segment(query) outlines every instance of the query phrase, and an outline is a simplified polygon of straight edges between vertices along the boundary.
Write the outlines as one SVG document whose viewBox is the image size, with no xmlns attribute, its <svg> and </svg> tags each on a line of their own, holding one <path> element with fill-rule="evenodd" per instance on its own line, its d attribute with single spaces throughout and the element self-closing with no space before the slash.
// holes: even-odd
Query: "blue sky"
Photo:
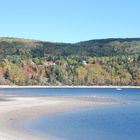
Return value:
<svg viewBox="0 0 140 140">
<path fill-rule="evenodd" d="M 52 41 L 63 42 L 76 42 L 84 40 L 105 38 L 132 37 L 140 37 L 140 0 L 0 0 L 0 37 L 15 37 L 35 39 Z"/>
</svg>

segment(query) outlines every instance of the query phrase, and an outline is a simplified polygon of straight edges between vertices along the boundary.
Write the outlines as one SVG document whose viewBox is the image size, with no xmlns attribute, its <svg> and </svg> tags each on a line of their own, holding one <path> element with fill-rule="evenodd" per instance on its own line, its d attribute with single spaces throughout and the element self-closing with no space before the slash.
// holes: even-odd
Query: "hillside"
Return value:
<svg viewBox="0 0 140 140">
<path fill-rule="evenodd" d="M 9 85 L 140 85 L 140 38 L 112 39 L 104 39 L 92 40 L 75 43 L 63 43 L 44 41 L 32 40 L 28 39 L 12 38 L 0 38 L 0 84 Z"/>
<path fill-rule="evenodd" d="M 75 55 L 94 56 L 104 56 L 123 55 L 127 55 L 136 54 L 140 52 L 140 39 L 138 38 L 133 38 L 135 39 L 130 38 L 126 39 L 105 39 L 93 40 L 82 42 L 77 43 L 73 44 L 63 43 L 59 43 L 45 42 L 41 41 L 24 39 L 12 38 L 0 38 L 0 53 L 4 55 L 15 55 L 19 54 L 24 55 L 30 55 L 34 57 L 36 56 L 55 55 L 67 56 L 71 55 Z"/>
</svg>

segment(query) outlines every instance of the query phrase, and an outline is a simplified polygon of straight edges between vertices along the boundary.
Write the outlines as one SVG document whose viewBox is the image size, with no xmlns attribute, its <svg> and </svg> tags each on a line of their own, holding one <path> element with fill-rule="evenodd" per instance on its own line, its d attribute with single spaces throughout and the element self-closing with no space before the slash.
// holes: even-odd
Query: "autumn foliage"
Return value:
<svg viewBox="0 0 140 140">
<path fill-rule="evenodd" d="M 116 39 L 98 40 L 94 40 L 83 42 L 71 44 L 65 43 L 57 43 L 45 42 L 29 40 L 9 38 L 0 38 L 0 84 L 3 85 L 136 85 L 140 85 L 140 39 Z"/>
</svg>

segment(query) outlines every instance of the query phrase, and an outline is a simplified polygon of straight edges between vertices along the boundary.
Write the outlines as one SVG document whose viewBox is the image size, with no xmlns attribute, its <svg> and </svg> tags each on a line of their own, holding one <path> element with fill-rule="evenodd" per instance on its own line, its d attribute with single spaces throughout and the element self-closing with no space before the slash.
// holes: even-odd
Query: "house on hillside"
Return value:
<svg viewBox="0 0 140 140">
<path fill-rule="evenodd" d="M 46 61 L 46 63 L 45 61 L 43 65 L 47 67 L 48 66 L 56 65 L 55 64 L 55 62 L 51 61 Z"/>
</svg>

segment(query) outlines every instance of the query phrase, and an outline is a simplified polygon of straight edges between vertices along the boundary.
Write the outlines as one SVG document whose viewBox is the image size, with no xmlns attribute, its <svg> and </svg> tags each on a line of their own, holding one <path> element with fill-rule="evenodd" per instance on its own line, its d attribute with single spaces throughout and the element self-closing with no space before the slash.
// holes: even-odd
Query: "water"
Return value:
<svg viewBox="0 0 140 140">
<path fill-rule="evenodd" d="M 127 94 L 127 96 L 132 96 L 130 97 L 134 96 L 131 94 L 139 95 L 140 93 L 140 89 L 132 89 L 134 88 L 127 89 L 127 88 L 122 90 L 118 90 L 114 88 L 30 88 L 24 89 L 26 88 L 21 89 L 23 88 L 17 89 L 18 88 L 13 89 L 15 88 L 11 88 L 3 89 L 1 87 L 0 92 L 0 93 L 11 94 L 19 94 L 30 95 L 28 94 L 33 95 L 47 95 L 52 96 L 73 95 L 93 95 L 91 94 L 97 95 L 101 95 L 102 97 L 102 95 L 106 96 L 107 95 L 112 96 L 112 94 L 114 98 L 114 95 L 118 95 L 120 94 L 125 96 L 126 97 L 125 95 Z"/>
<path fill-rule="evenodd" d="M 140 115 L 139 106 L 136 105 L 132 107 L 131 105 L 127 106 L 123 105 L 123 106 L 116 107 L 118 106 L 113 107 L 95 108 L 97 109 L 90 108 L 86 108 L 68 112 L 63 113 L 59 113 L 47 116 L 48 117 L 42 117 L 33 121 L 27 125 L 26 124 L 26 129 L 40 135 L 45 136 L 45 135 L 50 137 L 51 139 L 56 140 L 134 140 L 139 140 L 140 138 Z"/>
<path fill-rule="evenodd" d="M 79 95 L 82 96 L 93 96 L 91 95 L 98 96 L 107 97 L 122 100 L 126 100 L 126 99 L 130 101 L 140 101 L 140 89 L 136 89 L 130 88 L 128 89 L 118 90 L 114 88 L 30 88 L 24 89 L 26 88 L 21 89 L 17 89 L 9 88 L 7 89 L 0 89 L 0 93 L 9 94 L 24 95 L 28 96 L 32 95 L 41 96 L 72 96 L 70 95 L 75 96 Z"/>
<path fill-rule="evenodd" d="M 110 106 L 106 107 L 92 107 L 88 108 L 78 109 L 71 111 L 60 113 L 56 113 L 46 116 L 41 117 L 30 122 L 24 126 L 27 130 L 42 136 L 49 136 L 53 140 L 134 140 L 140 140 L 140 89 L 125 89 L 121 90 L 111 89 L 90 89 L 92 88 L 86 89 L 55 89 L 6 89 L 0 90 L 0 93 L 5 93 L 26 94 L 45 95 L 57 96 L 70 95 L 94 95 L 99 96 L 108 97 L 120 100 L 127 101 L 127 104 Z"/>
</svg>

